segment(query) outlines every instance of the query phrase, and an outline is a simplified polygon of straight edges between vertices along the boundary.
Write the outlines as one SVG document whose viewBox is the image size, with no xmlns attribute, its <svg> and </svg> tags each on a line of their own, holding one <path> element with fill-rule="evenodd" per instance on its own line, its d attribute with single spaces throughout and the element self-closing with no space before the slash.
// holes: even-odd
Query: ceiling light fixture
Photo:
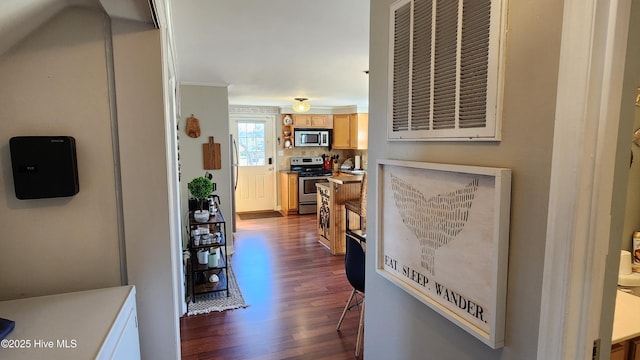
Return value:
<svg viewBox="0 0 640 360">
<path fill-rule="evenodd" d="M 294 98 L 295 101 L 292 107 L 295 112 L 305 112 L 309 111 L 310 107 L 310 103 L 308 101 L 307 103 L 308 98 Z"/>
</svg>

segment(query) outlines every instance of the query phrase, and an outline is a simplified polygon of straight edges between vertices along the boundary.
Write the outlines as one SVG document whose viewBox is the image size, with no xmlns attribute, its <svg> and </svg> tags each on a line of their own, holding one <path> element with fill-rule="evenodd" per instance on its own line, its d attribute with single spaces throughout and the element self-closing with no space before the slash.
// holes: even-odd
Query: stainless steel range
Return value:
<svg viewBox="0 0 640 360">
<path fill-rule="evenodd" d="M 316 213 L 317 209 L 317 194 L 316 183 L 328 182 L 327 178 L 332 175 L 332 171 L 324 169 L 322 157 L 292 157 L 290 160 L 290 170 L 298 172 L 299 179 L 298 188 L 298 214 L 309 214 Z"/>
</svg>

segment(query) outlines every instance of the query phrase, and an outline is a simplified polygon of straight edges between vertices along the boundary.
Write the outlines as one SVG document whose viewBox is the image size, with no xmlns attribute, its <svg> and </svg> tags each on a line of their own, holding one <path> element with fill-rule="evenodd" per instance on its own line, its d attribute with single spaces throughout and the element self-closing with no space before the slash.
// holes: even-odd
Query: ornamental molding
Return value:
<svg viewBox="0 0 640 360">
<path fill-rule="evenodd" d="M 281 112 L 279 107 L 254 106 L 240 106 L 236 105 L 234 106 L 229 106 L 229 114 L 239 114 L 262 115 L 277 115 Z"/>
</svg>

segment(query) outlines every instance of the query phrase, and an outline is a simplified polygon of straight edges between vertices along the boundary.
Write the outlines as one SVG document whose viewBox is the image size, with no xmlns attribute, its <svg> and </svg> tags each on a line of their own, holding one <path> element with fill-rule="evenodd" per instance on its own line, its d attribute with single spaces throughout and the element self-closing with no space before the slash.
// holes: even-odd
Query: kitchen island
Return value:
<svg viewBox="0 0 640 360">
<path fill-rule="evenodd" d="M 351 200 L 355 200 L 360 198 L 362 179 L 362 175 L 350 175 L 340 174 L 340 175 L 329 177 L 327 183 L 320 183 L 316 184 L 317 190 L 317 229 L 320 243 L 328 248 L 332 255 L 338 255 L 346 253 L 345 210 L 344 202 Z M 355 224 L 358 220 L 350 221 Z"/>
</svg>

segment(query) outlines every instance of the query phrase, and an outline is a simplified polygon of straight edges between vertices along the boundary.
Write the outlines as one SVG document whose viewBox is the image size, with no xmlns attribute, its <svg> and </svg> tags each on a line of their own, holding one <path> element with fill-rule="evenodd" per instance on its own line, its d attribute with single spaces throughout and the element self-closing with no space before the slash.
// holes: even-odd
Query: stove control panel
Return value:
<svg viewBox="0 0 640 360">
<path fill-rule="evenodd" d="M 322 165 L 323 161 L 322 157 L 292 157 L 290 160 L 290 165 L 293 166 L 298 166 L 317 165 Z"/>
</svg>

